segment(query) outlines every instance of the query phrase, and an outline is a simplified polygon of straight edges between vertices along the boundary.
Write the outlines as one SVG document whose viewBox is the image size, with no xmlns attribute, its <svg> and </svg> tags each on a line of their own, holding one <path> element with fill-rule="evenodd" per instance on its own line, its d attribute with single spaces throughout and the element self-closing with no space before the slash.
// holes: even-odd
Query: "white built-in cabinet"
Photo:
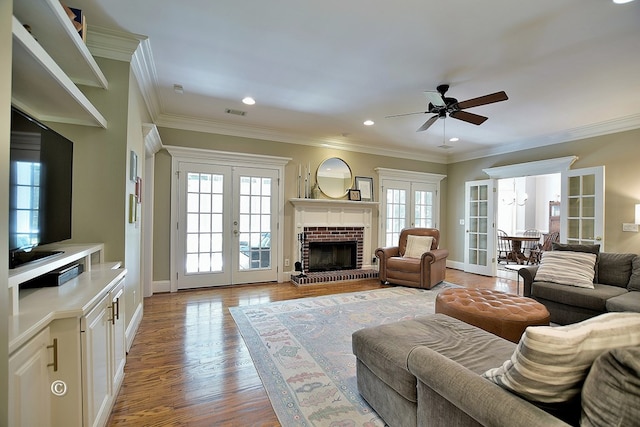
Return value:
<svg viewBox="0 0 640 427">
<path fill-rule="evenodd" d="M 85 419 L 84 426 L 101 426 L 106 423 L 124 376 L 125 348 L 124 321 L 121 315 L 124 311 L 124 281 L 121 281 L 85 316 L 81 320 L 83 383 L 86 390 L 84 397 Z"/>
<path fill-rule="evenodd" d="M 119 268 L 119 263 L 103 263 L 103 245 L 50 245 L 49 249 L 64 250 L 62 254 L 11 270 L 9 283 L 14 294 L 18 295 L 18 311 L 9 317 L 9 418 L 11 426 L 102 426 L 106 424 L 124 377 L 125 353 L 124 295 L 126 270 Z M 83 263 L 85 272 L 61 286 L 20 290 L 20 283 L 77 260 Z"/>
<path fill-rule="evenodd" d="M 10 398 L 9 413 L 9 426 L 34 426 L 47 427 L 52 426 L 51 407 L 52 396 L 50 389 L 49 361 L 53 356 L 50 347 L 50 329 L 46 327 L 33 337 L 9 358 L 9 374 L 8 394 Z"/>
</svg>

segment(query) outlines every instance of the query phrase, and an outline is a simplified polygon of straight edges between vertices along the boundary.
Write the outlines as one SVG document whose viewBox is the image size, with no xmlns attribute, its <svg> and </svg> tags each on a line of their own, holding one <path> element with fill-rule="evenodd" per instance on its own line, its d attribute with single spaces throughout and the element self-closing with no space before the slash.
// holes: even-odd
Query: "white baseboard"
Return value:
<svg viewBox="0 0 640 427">
<path fill-rule="evenodd" d="M 131 321 L 128 326 L 125 332 L 126 348 L 126 352 L 128 353 L 133 343 L 134 339 L 143 317 L 143 304 L 141 301 L 135 311 Z"/>
<path fill-rule="evenodd" d="M 157 293 L 162 293 L 171 292 L 171 283 L 168 279 L 163 281 L 156 281 L 152 282 L 152 291 L 154 294 Z"/>
<path fill-rule="evenodd" d="M 446 265 L 446 267 L 463 271 L 465 266 L 464 262 L 462 262 L 447 260 Z"/>
</svg>

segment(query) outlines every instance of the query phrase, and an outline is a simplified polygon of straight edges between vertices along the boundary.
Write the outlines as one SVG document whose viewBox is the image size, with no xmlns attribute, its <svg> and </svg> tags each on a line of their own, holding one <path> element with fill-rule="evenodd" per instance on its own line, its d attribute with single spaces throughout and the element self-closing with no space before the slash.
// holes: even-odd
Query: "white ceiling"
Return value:
<svg viewBox="0 0 640 427">
<path fill-rule="evenodd" d="M 159 103 L 155 123 L 187 128 L 196 126 L 215 132 L 306 144 L 327 144 L 345 149 L 448 162 L 640 127 L 640 1 L 617 6 L 609 0 L 538 0 L 529 2 L 508 0 L 391 1 L 375 0 L 252 0 L 76 0 L 73 5 L 83 8 L 88 24 L 147 36 L 155 70 L 154 91 Z M 510 100 L 467 110 L 490 118 L 479 126 L 450 118 L 438 121 L 426 132 L 415 132 L 432 114 L 388 118 L 384 116 L 428 110 L 423 92 L 445 82 L 451 86 L 447 95 L 460 101 L 503 90 Z M 460 137 L 448 150 L 437 147 L 443 143 L 444 123 L 447 137 Z M 249 107 L 240 102 L 245 95 L 255 97 L 257 104 Z M 246 111 L 243 117 L 225 113 L 226 108 Z M 174 83 L 184 86 L 184 94 L 174 92 Z M 375 120 L 375 126 L 364 127 L 364 119 Z"/>
</svg>

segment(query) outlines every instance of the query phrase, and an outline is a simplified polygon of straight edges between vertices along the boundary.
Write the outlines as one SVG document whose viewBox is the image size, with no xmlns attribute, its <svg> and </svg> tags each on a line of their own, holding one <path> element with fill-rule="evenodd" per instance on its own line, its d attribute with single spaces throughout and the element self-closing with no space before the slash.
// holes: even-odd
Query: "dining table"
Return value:
<svg viewBox="0 0 640 427">
<path fill-rule="evenodd" d="M 499 236 L 500 239 L 511 241 L 511 253 L 509 259 L 519 264 L 524 264 L 528 259 L 522 250 L 522 246 L 523 242 L 540 242 L 540 236 L 531 236 L 515 235 L 511 236 L 507 235 L 508 236 Z"/>
</svg>

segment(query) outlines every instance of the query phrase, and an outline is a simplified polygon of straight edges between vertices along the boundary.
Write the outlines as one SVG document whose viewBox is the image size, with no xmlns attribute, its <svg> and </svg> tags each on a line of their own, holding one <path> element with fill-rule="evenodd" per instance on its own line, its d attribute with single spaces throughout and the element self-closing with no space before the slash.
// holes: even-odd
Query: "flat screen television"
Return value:
<svg viewBox="0 0 640 427">
<path fill-rule="evenodd" d="M 14 268 L 24 263 L 59 253 L 38 250 L 38 246 L 71 239 L 73 142 L 17 109 L 12 107 L 11 120 L 10 153 L 9 237 L 9 268 Z"/>
</svg>

